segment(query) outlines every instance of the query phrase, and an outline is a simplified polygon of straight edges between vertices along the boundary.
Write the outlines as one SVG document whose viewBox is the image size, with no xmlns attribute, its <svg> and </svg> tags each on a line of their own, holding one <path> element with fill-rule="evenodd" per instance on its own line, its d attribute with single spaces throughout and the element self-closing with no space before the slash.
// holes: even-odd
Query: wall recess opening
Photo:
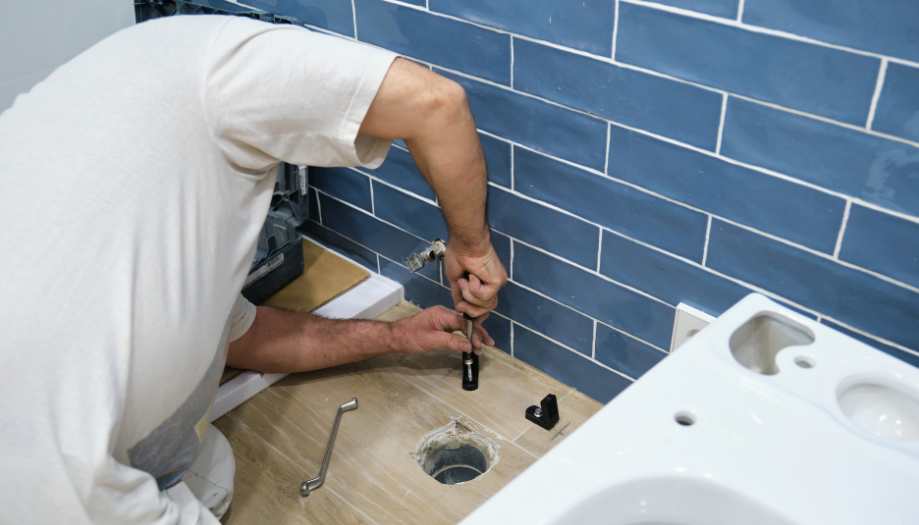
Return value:
<svg viewBox="0 0 919 525">
<path fill-rule="evenodd" d="M 419 466 L 429 475 L 442 484 L 451 485 L 459 485 L 473 480 L 484 474 L 498 462 L 497 446 L 493 440 L 474 430 L 462 422 L 455 420 L 446 426 L 435 430 L 423 438 L 415 454 Z"/>
<path fill-rule="evenodd" d="M 813 333 L 806 327 L 786 317 L 768 313 L 754 316 L 734 331 L 729 340 L 729 344 L 732 355 L 739 364 L 752 371 L 765 375 L 773 375 L 779 372 L 776 362 L 776 355 L 783 349 L 793 346 L 802 346 L 812 344 L 815 340 Z"/>
</svg>

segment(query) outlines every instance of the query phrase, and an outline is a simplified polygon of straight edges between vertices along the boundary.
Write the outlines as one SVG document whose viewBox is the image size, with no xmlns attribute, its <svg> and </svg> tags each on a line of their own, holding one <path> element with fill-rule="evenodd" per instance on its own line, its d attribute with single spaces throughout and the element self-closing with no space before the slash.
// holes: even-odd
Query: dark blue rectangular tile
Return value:
<svg viewBox="0 0 919 525">
<path fill-rule="evenodd" d="M 572 310 L 542 297 L 512 282 L 502 289 L 499 296 L 498 312 L 520 323 L 537 330 L 559 342 L 568 346 L 587 356 L 592 354 L 593 323 L 591 319 Z"/>
<path fill-rule="evenodd" d="M 346 201 L 368 211 L 372 210 L 370 188 L 370 179 L 365 175 L 347 168 L 311 168 L 309 174 L 309 181 L 311 185 L 326 193 Z"/>
<path fill-rule="evenodd" d="M 737 15 L 738 0 L 655 0 L 659 3 L 700 12 L 716 16 L 734 19 Z"/>
<path fill-rule="evenodd" d="M 247 0 L 247 4 L 274 14 L 291 18 L 300 23 L 320 27 L 347 36 L 354 36 L 354 28 L 351 3 L 338 0 Z"/>
<path fill-rule="evenodd" d="M 409 152 L 399 148 L 391 148 L 383 164 L 376 169 L 371 171 L 375 176 L 392 184 L 422 196 L 434 199 L 435 193 L 420 172 L 412 156 Z"/>
<path fill-rule="evenodd" d="M 666 354 L 646 344 L 625 335 L 602 324 L 598 323 L 596 337 L 596 359 L 601 362 L 633 378 L 637 379 L 666 356 Z"/>
<path fill-rule="evenodd" d="M 666 201 L 609 179 L 519 148 L 515 148 L 515 186 L 517 191 L 560 207 L 596 223 L 694 260 L 701 261 L 705 240 L 706 218 L 703 214 Z"/>
<path fill-rule="evenodd" d="M 812 1 L 792 0 L 747 0 L 743 18 L 744 22 L 798 34 L 831 43 L 919 61 L 919 34 L 916 30 L 916 22 L 919 18 L 919 4 L 913 0 L 886 0 L 882 1 L 834 0 Z"/>
<path fill-rule="evenodd" d="M 359 211 L 326 196 L 322 196 L 320 200 L 325 226 L 393 260 L 402 261 L 412 253 L 424 247 L 424 241 L 412 235 L 383 222 L 368 214 Z M 439 279 L 439 270 L 436 265 L 428 265 L 419 272 L 435 280 Z"/>
<path fill-rule="evenodd" d="M 373 272 L 377 271 L 377 255 L 372 251 L 328 228 L 321 225 L 314 221 L 306 221 L 301 227 L 302 232 L 309 237 L 316 240 L 335 251 L 340 253 L 358 262 Z"/>
<path fill-rule="evenodd" d="M 661 347 L 666 347 L 669 343 L 674 312 L 673 308 L 632 291 L 519 244 L 514 244 L 514 281 L 539 291 L 577 310 Z"/>
<path fill-rule="evenodd" d="M 919 215 L 919 148 L 873 136 L 868 134 L 742 100 L 730 98 L 724 132 L 722 153 L 737 160 L 764 167 L 843 193 L 885 206 Z"/>
<path fill-rule="evenodd" d="M 525 242 L 535 245 L 582 265 L 592 268 L 596 267 L 599 236 L 598 227 L 533 202 L 529 201 L 497 188 L 489 186 L 488 199 L 488 217 L 490 225 L 501 232 Z"/>
<path fill-rule="evenodd" d="M 611 135 L 609 169 L 611 176 L 629 181 L 658 193 L 718 215 L 829 253 L 834 247 L 845 203 L 840 199 L 812 189 L 734 165 L 710 156 L 657 140 L 614 126 Z"/>
<path fill-rule="evenodd" d="M 310 187 L 308 191 L 308 196 L 309 202 L 308 206 L 309 214 L 309 218 L 314 221 L 321 222 L 321 216 L 319 206 L 319 199 L 317 191 L 314 187 Z"/>
<path fill-rule="evenodd" d="M 613 11 L 613 2 L 606 0 L 583 0 L 576 2 L 559 2 L 554 0 L 430 0 L 430 10 L 446 13 L 478 23 L 576 48 L 609 57 L 611 50 Z"/>
<path fill-rule="evenodd" d="M 606 144 L 606 123 L 600 120 L 560 108 L 529 97 L 490 85 L 438 71 L 457 81 L 464 87 L 478 127 L 483 130 L 546 153 L 599 170 L 603 170 Z"/>
<path fill-rule="evenodd" d="M 381 259 L 381 274 L 403 285 L 406 299 L 423 308 L 440 305 L 452 308 L 452 299 L 449 291 L 441 286 L 401 266 L 386 259 Z"/>
<path fill-rule="evenodd" d="M 432 240 L 436 238 L 447 240 L 448 236 L 446 225 L 438 207 L 378 182 L 373 181 L 375 215 L 380 218 L 396 225 L 415 235 L 427 240 Z"/>
<path fill-rule="evenodd" d="M 548 47 L 520 40 L 515 40 L 514 84 L 515 88 L 627 125 L 641 128 L 710 150 L 715 149 L 723 95 L 715 92 L 640 72 Z"/>
<path fill-rule="evenodd" d="M 912 285 L 919 286 L 919 223 L 909 221 L 887 214 L 853 204 L 850 214 L 840 253 L 840 258 Z"/>
<path fill-rule="evenodd" d="M 620 4 L 617 59 L 682 78 L 801 110 L 857 124 L 864 124 L 874 88 L 880 60 L 838 50 L 748 31 L 734 27 L 629 4 Z"/>
<path fill-rule="evenodd" d="M 510 36 L 446 18 L 431 15 L 423 11 L 387 3 L 380 0 L 356 0 L 358 32 L 359 39 L 428 62 L 505 84 L 509 84 L 510 74 Z"/>
<path fill-rule="evenodd" d="M 820 322 L 842 333 L 869 345 L 878 350 L 890 355 L 916 367 L 919 367 L 919 355 L 903 351 L 894 347 L 880 342 L 853 331 L 828 319 L 824 319 Z"/>
<path fill-rule="evenodd" d="M 555 344 L 549 340 L 519 325 L 514 325 L 514 356 L 534 366 L 596 400 L 605 403 L 612 399 L 632 383 L 628 380 L 594 363 L 588 359 Z"/>
<path fill-rule="evenodd" d="M 849 325 L 912 348 L 919 348 L 919 333 L 916 329 L 916 321 L 919 316 L 919 295 L 856 270 L 844 267 L 835 262 L 716 220 L 712 226 L 708 259 L 708 265 L 719 271 L 759 286 Z"/>
<path fill-rule="evenodd" d="M 481 134 L 479 136 L 486 162 L 486 167 L 488 174 L 488 180 L 509 188 L 511 185 L 511 146 L 509 143 Z"/>
<path fill-rule="evenodd" d="M 714 315 L 720 314 L 748 294 L 751 290 L 718 276 L 674 258 L 655 251 L 608 232 L 604 232 L 600 272 L 618 281 L 635 287 L 672 305 L 683 302 Z"/>
<path fill-rule="evenodd" d="M 876 109 L 872 129 L 900 136 L 915 141 L 919 141 L 919 94 L 919 68 L 914 68 L 894 63 L 889 63 L 885 78 L 885 82 Z"/>
<path fill-rule="evenodd" d="M 483 323 L 483 327 L 495 341 L 495 346 L 506 353 L 511 353 L 511 342 L 510 338 L 511 324 L 510 320 L 497 315 L 491 314 Z"/>
</svg>

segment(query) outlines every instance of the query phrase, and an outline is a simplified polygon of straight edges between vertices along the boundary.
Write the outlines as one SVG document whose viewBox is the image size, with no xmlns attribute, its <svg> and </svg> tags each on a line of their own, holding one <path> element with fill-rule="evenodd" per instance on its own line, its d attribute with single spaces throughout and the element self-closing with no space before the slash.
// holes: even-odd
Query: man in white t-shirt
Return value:
<svg viewBox="0 0 919 525">
<path fill-rule="evenodd" d="M 0 320 L 0 365 L 6 372 L 0 404 L 0 499 L 4 521 L 19 523 L 204 523 L 216 520 L 180 480 L 197 455 L 204 420 L 224 364 L 261 371 L 302 371 L 332 366 L 391 351 L 420 352 L 440 348 L 467 351 L 471 344 L 451 331 L 463 328 L 461 313 L 437 307 L 400 322 L 336 321 L 253 306 L 239 297 L 268 207 L 278 161 L 315 166 L 378 166 L 394 138 L 403 138 L 438 197 L 451 235 L 445 262 L 457 310 L 478 317 L 493 309 L 506 274 L 492 247 L 485 219 L 485 164 L 463 92 L 457 84 L 386 51 L 288 26 L 276 26 L 239 18 L 197 16 L 156 19 L 119 32 L 59 68 L 0 116 Z M 480 327 L 473 344 L 494 343 Z"/>
</svg>

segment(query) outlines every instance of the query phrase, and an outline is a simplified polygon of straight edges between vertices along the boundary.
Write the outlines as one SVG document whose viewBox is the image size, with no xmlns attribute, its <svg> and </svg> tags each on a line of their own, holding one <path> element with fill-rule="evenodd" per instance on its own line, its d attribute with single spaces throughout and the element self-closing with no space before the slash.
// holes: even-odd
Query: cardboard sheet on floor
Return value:
<svg viewBox="0 0 919 525">
<path fill-rule="evenodd" d="M 287 310 L 302 312 L 310 312 L 315 310 L 369 278 L 368 271 L 340 257 L 336 254 L 308 240 L 304 240 L 302 244 L 304 257 L 304 271 L 302 275 L 266 301 L 266 305 Z M 221 379 L 222 384 L 238 375 L 241 371 L 227 367 Z"/>
</svg>

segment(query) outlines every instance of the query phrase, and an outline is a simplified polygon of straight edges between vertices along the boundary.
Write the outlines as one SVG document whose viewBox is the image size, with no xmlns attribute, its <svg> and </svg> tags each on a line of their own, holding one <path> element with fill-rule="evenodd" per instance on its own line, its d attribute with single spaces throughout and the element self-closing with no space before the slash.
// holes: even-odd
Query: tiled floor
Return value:
<svg viewBox="0 0 919 525">
<path fill-rule="evenodd" d="M 232 443 L 237 460 L 236 493 L 227 524 L 269 523 L 455 523 L 487 499 L 599 409 L 600 404 L 498 350 L 488 348 L 481 357 L 480 389 L 472 393 L 460 389 L 459 354 L 442 352 L 419 355 L 392 355 L 330 370 L 292 375 L 215 422 Z M 442 485 L 422 471 L 413 455 L 423 435 L 447 424 L 455 418 L 492 439 L 498 446 L 499 461 L 480 477 L 463 485 Z M 345 414 L 326 485 L 305 499 L 298 494 L 299 481 L 316 475 L 336 406 L 352 397 L 359 397 L 360 410 Z M 546 431 L 524 419 L 524 409 L 551 392 L 559 397 L 561 420 L 553 431 Z M 417 310 L 405 303 L 384 314 L 385 319 L 397 319 Z"/>
</svg>

